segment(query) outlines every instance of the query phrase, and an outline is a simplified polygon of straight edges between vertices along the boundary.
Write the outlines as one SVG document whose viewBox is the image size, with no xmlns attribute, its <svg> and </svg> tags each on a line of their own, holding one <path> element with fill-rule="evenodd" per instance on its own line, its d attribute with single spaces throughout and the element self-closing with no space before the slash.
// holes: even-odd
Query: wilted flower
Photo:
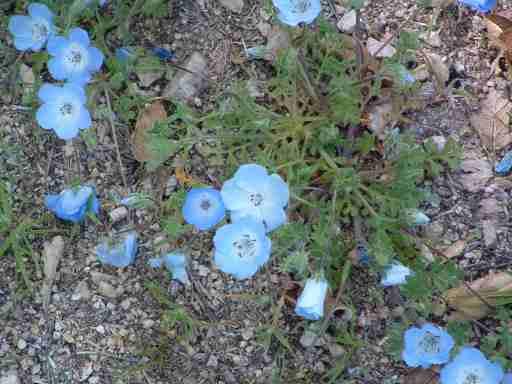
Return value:
<svg viewBox="0 0 512 384">
<path fill-rule="evenodd" d="M 29 16 L 20 16 L 18 15 L 10 17 L 8 29 L 14 37 L 14 44 L 17 49 L 23 51 L 27 50 L 40 51 L 46 43 L 48 39 L 54 32 L 55 28 L 52 21 L 54 16 L 52 12 L 48 9 L 46 5 L 38 3 L 33 3 L 28 6 L 28 12 Z"/>
<path fill-rule="evenodd" d="M 188 275 L 186 269 L 186 256 L 181 253 L 169 253 L 164 256 L 159 258 L 153 258 L 149 260 L 150 266 L 154 268 L 160 268 L 163 264 L 172 275 L 172 278 L 179 281 L 184 284 L 188 284 L 189 280 Z"/>
<path fill-rule="evenodd" d="M 50 210 L 58 217 L 63 220 L 70 221 L 76 223 L 82 221 L 88 212 L 93 213 L 97 215 L 99 212 L 99 202 L 96 196 L 95 189 L 89 186 L 83 186 L 73 189 L 66 189 L 58 194 L 50 194 L 45 197 L 45 205 Z"/>
<path fill-rule="evenodd" d="M 288 186 L 279 175 L 275 174 L 269 175 L 264 167 L 256 164 L 247 164 L 239 167 L 233 178 L 226 181 L 221 190 L 222 199 L 226 207 L 230 212 L 232 221 L 235 222 L 243 217 L 249 216 L 265 224 L 267 232 L 275 229 L 286 222 L 286 214 L 284 208 L 288 205 L 289 197 L 289 191 Z"/>
<path fill-rule="evenodd" d="M 420 328 L 412 327 L 407 330 L 404 335 L 405 346 L 403 351 L 402 356 L 407 365 L 411 367 L 417 367 L 428 368 L 434 364 L 443 364 L 449 361 L 450 357 L 450 352 L 454 345 L 454 340 L 447 332 L 429 322 Z"/>
<path fill-rule="evenodd" d="M 466 5 L 478 11 L 486 13 L 490 11 L 494 8 L 496 7 L 497 1 L 495 0 L 459 0 L 460 4 Z"/>
<path fill-rule="evenodd" d="M 54 130 L 58 137 L 65 140 L 70 140 L 78 135 L 79 130 L 91 127 L 91 117 L 85 105 L 87 100 L 85 92 L 82 86 L 73 83 L 69 83 L 59 86 L 46 83 L 38 91 L 38 96 L 42 104 L 36 112 L 36 120 L 43 129 Z"/>
<path fill-rule="evenodd" d="M 186 222 L 195 226 L 199 230 L 207 230 L 213 227 L 223 219 L 225 215 L 225 209 L 220 192 L 212 188 L 192 188 L 187 194 L 182 210 L 183 216 Z"/>
<path fill-rule="evenodd" d="M 327 281 L 323 278 L 312 278 L 308 279 L 301 294 L 298 299 L 295 309 L 296 314 L 304 318 L 311 320 L 318 320 L 324 316 L 324 303 L 328 287 Z"/>
<path fill-rule="evenodd" d="M 407 278 L 414 273 L 412 270 L 400 263 L 395 261 L 388 265 L 384 271 L 384 276 L 382 277 L 381 284 L 384 286 L 391 286 L 403 284 L 405 283 Z"/>
<path fill-rule="evenodd" d="M 224 225 L 218 229 L 213 239 L 215 248 L 214 261 L 218 268 L 226 273 L 232 274 L 235 278 L 240 279 L 248 278 L 255 274 L 262 265 L 266 263 L 270 256 L 271 248 L 271 240 L 266 236 L 264 224 L 251 218 L 242 218 L 235 223 Z"/>
<path fill-rule="evenodd" d="M 453 360 L 441 369 L 440 384 L 499 384 L 504 377 L 504 373 L 500 364 L 490 362 L 478 349 L 465 346 Z"/>
<path fill-rule="evenodd" d="M 125 267 L 131 264 L 134 260 L 137 253 L 137 233 L 133 231 L 130 231 L 121 236 L 120 238 L 107 240 L 97 245 L 95 251 L 98 258 L 102 263 L 114 266 L 115 267 Z"/>
<path fill-rule="evenodd" d="M 291 26 L 296 26 L 301 23 L 311 24 L 320 13 L 321 9 L 320 0 L 273 0 L 273 4 L 278 10 L 277 16 L 280 21 Z"/>
<path fill-rule="evenodd" d="M 101 68 L 104 57 L 102 52 L 97 48 L 90 45 L 90 40 L 87 32 L 80 28 L 73 28 L 70 32 L 68 38 L 60 36 L 53 36 L 49 39 L 47 48 L 50 55 L 53 56 L 48 63 L 48 68 L 53 78 L 57 80 L 66 80 L 84 84 L 90 81 L 92 73 L 97 71 Z"/>
</svg>

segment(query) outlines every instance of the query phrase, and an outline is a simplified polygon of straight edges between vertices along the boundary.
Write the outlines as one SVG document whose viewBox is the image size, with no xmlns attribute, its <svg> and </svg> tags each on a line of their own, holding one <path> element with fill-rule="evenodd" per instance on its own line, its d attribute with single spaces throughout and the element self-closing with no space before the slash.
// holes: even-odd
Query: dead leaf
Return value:
<svg viewBox="0 0 512 384">
<path fill-rule="evenodd" d="M 486 99 L 481 102 L 481 112 L 471 117 L 470 121 L 472 125 L 478 132 L 482 145 L 492 152 L 500 150 L 512 143 L 512 132 L 509 127 L 510 122 L 510 118 L 509 114 L 512 109 L 512 104 L 495 89 L 491 89 Z"/>
<path fill-rule="evenodd" d="M 434 53 L 425 54 L 426 60 L 430 71 L 437 81 L 438 85 L 442 88 L 449 79 L 449 68 L 443 60 L 441 56 Z"/>
<path fill-rule="evenodd" d="M 372 105 L 368 109 L 368 128 L 377 136 L 382 140 L 386 137 L 387 133 L 393 128 L 397 121 L 393 116 L 394 114 L 393 105 L 390 101 L 385 103 Z"/>
<path fill-rule="evenodd" d="M 64 246 L 64 239 L 60 236 L 55 236 L 51 242 L 45 242 L 43 252 L 44 272 L 46 281 L 51 285 L 56 276 L 56 272 L 58 264 L 63 254 Z"/>
<path fill-rule="evenodd" d="M 460 175 L 459 179 L 461 183 L 466 190 L 470 192 L 476 192 L 483 188 L 487 183 L 489 179 L 493 176 L 493 171 L 490 163 L 483 159 L 467 159 L 462 162 L 460 167 L 464 173 Z"/>
<path fill-rule="evenodd" d="M 367 42 L 367 49 L 370 54 L 370 55 L 375 56 L 380 58 L 387 57 L 391 57 L 396 53 L 396 49 L 392 46 L 389 43 L 385 45 L 386 42 L 382 42 L 370 37 Z M 380 48 L 383 47 L 382 49 Z"/>
<path fill-rule="evenodd" d="M 450 246 L 446 248 L 443 252 L 444 255 L 448 258 L 452 258 L 458 256 L 463 253 L 466 244 L 466 240 L 458 240 Z"/>
<path fill-rule="evenodd" d="M 433 369 L 429 369 L 415 368 L 405 377 L 404 384 L 439 384 L 439 374 L 435 371 Z"/>
<path fill-rule="evenodd" d="M 470 289 L 465 285 L 450 289 L 444 294 L 448 304 L 456 310 L 450 317 L 455 320 L 460 320 L 479 319 L 486 316 L 491 310 L 486 303 L 492 306 L 496 306 L 502 301 L 506 300 L 510 301 L 512 298 L 512 274 L 505 272 L 499 272 L 497 273 L 491 273 L 486 276 L 469 283 Z M 485 303 L 481 300 L 485 300 Z"/>
<path fill-rule="evenodd" d="M 137 161 L 142 162 L 153 160 L 154 158 L 148 145 L 148 141 L 147 132 L 153 127 L 155 123 L 163 121 L 167 118 L 167 114 L 163 105 L 162 102 L 157 100 L 143 110 L 139 115 L 135 126 L 135 130 L 132 139 L 132 151 L 134 156 Z"/>
<path fill-rule="evenodd" d="M 187 174 L 183 166 L 177 166 L 175 170 L 175 174 L 176 178 L 181 185 L 189 185 L 194 184 L 194 180 L 191 176 L 187 175 Z"/>
</svg>

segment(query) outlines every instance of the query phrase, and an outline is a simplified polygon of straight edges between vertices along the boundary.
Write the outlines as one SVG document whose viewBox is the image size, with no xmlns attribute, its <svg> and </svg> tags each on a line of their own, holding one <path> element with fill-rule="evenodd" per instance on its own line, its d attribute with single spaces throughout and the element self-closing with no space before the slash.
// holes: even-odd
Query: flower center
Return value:
<svg viewBox="0 0 512 384">
<path fill-rule="evenodd" d="M 429 332 L 428 331 L 419 344 L 419 346 L 425 353 L 432 354 L 436 354 L 440 352 L 440 337 L 436 336 Z"/>
<path fill-rule="evenodd" d="M 233 242 L 233 245 L 235 249 L 235 253 L 240 259 L 249 258 L 254 258 L 256 251 L 256 239 L 252 238 L 250 234 L 243 234 L 240 239 Z"/>
<path fill-rule="evenodd" d="M 253 193 L 249 195 L 249 201 L 256 207 L 260 206 L 262 204 L 263 200 L 263 196 L 259 193 Z"/>
<path fill-rule="evenodd" d="M 46 40 L 48 35 L 48 29 L 46 25 L 41 23 L 34 23 L 32 26 L 32 39 L 35 41 L 39 41 Z"/>
<path fill-rule="evenodd" d="M 82 60 L 82 55 L 80 51 L 76 50 L 72 50 L 70 53 L 69 57 L 69 61 L 74 64 L 79 64 Z"/>
<path fill-rule="evenodd" d="M 70 103 L 65 103 L 60 107 L 60 111 L 63 116 L 68 116 L 73 114 L 73 105 Z"/>
<path fill-rule="evenodd" d="M 208 211 L 212 205 L 210 201 L 207 199 L 203 199 L 200 204 L 200 208 L 205 211 Z"/>
<path fill-rule="evenodd" d="M 293 4 L 292 11 L 292 12 L 297 13 L 305 13 L 311 6 L 311 1 L 309 0 L 292 0 L 292 6 Z"/>
<path fill-rule="evenodd" d="M 464 380 L 462 384 L 476 384 L 480 383 L 480 377 L 474 373 L 469 373 Z"/>
</svg>

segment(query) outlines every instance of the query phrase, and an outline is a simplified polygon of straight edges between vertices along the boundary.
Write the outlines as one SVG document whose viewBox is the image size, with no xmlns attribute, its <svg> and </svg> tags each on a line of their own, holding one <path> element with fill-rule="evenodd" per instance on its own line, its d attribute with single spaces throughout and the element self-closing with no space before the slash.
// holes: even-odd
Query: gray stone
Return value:
<svg viewBox="0 0 512 384">
<path fill-rule="evenodd" d="M 223 6 L 236 13 L 241 13 L 243 9 L 244 5 L 244 0 L 219 0 L 222 6 Z"/>
<path fill-rule="evenodd" d="M 23 83 L 32 85 L 35 81 L 35 77 L 32 68 L 31 68 L 26 65 L 22 63 L 19 70 L 20 76 Z"/>
<path fill-rule="evenodd" d="M 218 361 L 217 357 L 213 354 L 211 354 L 206 365 L 209 368 L 216 368 L 218 365 Z"/>
<path fill-rule="evenodd" d="M 163 96 L 166 97 L 188 102 L 192 102 L 196 95 L 206 88 L 207 84 L 207 60 L 200 52 L 194 52 L 184 66 L 187 71 L 181 70 L 178 71 L 172 80 L 163 91 Z"/>
<path fill-rule="evenodd" d="M 149 87 L 154 83 L 162 78 L 165 72 L 164 70 L 150 71 L 145 70 L 143 71 L 137 72 L 137 76 L 139 80 L 140 84 L 143 88 Z"/>
<path fill-rule="evenodd" d="M 124 219 L 128 216 L 128 210 L 125 206 L 121 206 L 116 208 L 109 212 L 109 215 L 113 224 L 120 221 Z"/>
<path fill-rule="evenodd" d="M 21 383 L 16 370 L 10 370 L 2 376 L 0 378 L 0 384 L 19 384 Z"/>
<path fill-rule="evenodd" d="M 465 173 L 460 176 L 460 181 L 465 190 L 472 192 L 477 192 L 485 186 L 490 178 L 493 176 L 493 171 L 490 163 L 483 159 L 467 159 L 461 163 L 460 167 Z"/>
<path fill-rule="evenodd" d="M 497 224 L 495 220 L 483 220 L 482 223 L 483 233 L 484 243 L 486 248 L 493 248 L 496 246 L 497 242 L 497 231 L 496 224 Z"/>
<path fill-rule="evenodd" d="M 351 33 L 354 32 L 357 22 L 356 10 L 351 10 L 351 11 L 345 14 L 340 20 L 337 25 L 338 29 L 343 32 L 347 33 Z"/>
</svg>

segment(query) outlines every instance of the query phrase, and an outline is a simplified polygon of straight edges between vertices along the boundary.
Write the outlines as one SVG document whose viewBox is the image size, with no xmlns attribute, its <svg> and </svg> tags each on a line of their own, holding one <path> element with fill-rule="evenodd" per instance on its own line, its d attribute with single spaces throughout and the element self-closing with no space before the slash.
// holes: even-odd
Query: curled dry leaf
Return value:
<svg viewBox="0 0 512 384">
<path fill-rule="evenodd" d="M 435 371 L 433 369 L 429 369 L 415 368 L 405 377 L 404 384 L 439 384 L 439 374 Z"/>
<path fill-rule="evenodd" d="M 493 273 L 469 283 L 470 289 L 465 285 L 450 289 L 443 295 L 450 306 L 456 310 L 450 317 L 455 320 L 462 320 L 479 319 L 487 315 L 491 309 L 486 303 L 493 306 L 512 302 L 512 274 L 503 272 Z"/>
<path fill-rule="evenodd" d="M 429 53 L 424 55 L 427 60 L 427 64 L 439 87 L 443 87 L 446 82 L 448 81 L 449 77 L 449 69 L 445 62 L 443 61 L 442 57 L 434 53 Z"/>
<path fill-rule="evenodd" d="M 452 258 L 458 256 L 463 253 L 466 244 L 466 240 L 458 240 L 450 246 L 446 248 L 443 252 L 446 257 L 448 258 Z"/>
<path fill-rule="evenodd" d="M 58 264 L 63 254 L 64 248 L 64 239 L 60 236 L 55 236 L 51 242 L 45 242 L 43 252 L 44 272 L 46 281 L 51 284 L 55 278 Z"/>
<path fill-rule="evenodd" d="M 479 134 L 482 145 L 490 151 L 500 150 L 512 143 L 512 132 L 510 128 L 510 113 L 512 109 L 512 104 L 495 89 L 491 89 L 486 99 L 481 102 L 481 112 L 471 117 L 470 122 Z"/>
<path fill-rule="evenodd" d="M 144 109 L 138 116 L 134 132 L 132 138 L 132 151 L 135 159 L 140 162 L 151 161 L 154 157 L 148 144 L 148 139 L 147 135 L 156 122 L 162 122 L 167 118 L 167 114 L 161 101 L 155 101 Z"/>
</svg>

